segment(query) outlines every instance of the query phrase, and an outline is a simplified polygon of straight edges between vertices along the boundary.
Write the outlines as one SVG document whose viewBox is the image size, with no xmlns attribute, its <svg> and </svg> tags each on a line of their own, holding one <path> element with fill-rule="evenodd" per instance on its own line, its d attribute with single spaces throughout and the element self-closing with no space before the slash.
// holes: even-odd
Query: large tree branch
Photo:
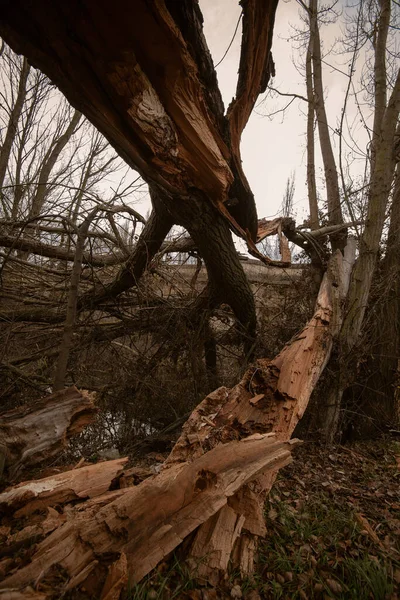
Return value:
<svg viewBox="0 0 400 600">
<path fill-rule="evenodd" d="M 0 234 L 0 247 L 10 248 L 14 250 L 19 250 L 40 256 L 73 262 L 75 257 L 75 250 L 68 250 L 64 247 L 52 245 L 30 239 L 20 237 L 16 237 L 5 234 Z M 85 252 L 82 259 L 82 263 L 98 267 L 109 266 L 119 264 L 125 260 L 125 256 L 119 253 L 115 255 L 110 254 L 102 255 L 98 255 Z"/>
</svg>

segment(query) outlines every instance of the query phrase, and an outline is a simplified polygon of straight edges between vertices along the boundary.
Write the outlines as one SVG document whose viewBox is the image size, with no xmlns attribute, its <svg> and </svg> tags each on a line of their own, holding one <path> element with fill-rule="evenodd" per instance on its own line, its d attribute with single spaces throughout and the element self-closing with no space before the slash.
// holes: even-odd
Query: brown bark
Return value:
<svg viewBox="0 0 400 600">
<path fill-rule="evenodd" d="M 0 32 L 16 49 L 25 51 L 36 65 L 43 69 L 68 97 L 106 136 L 119 153 L 151 183 L 155 212 L 162 203 L 175 222 L 185 226 L 206 263 L 210 286 L 209 303 L 226 302 L 232 307 L 251 345 L 256 323 L 253 297 L 233 244 L 230 227 L 244 238 L 255 255 L 256 223 L 254 199 L 240 167 L 239 139 L 260 91 L 264 91 L 272 65 L 270 54 L 276 0 L 247 0 L 243 2 L 243 35 L 237 94 L 224 121 L 221 116 L 212 66 L 197 33 L 201 14 L 186 1 L 169 11 L 163 0 L 127 2 L 118 0 L 111 6 L 104 0 L 94 4 L 75 0 L 63 5 L 41 0 L 32 7 L 21 0 L 0 0 L 3 10 L 0 22 Z M 313 320 L 272 362 L 262 360 L 231 391 L 221 388 L 206 398 L 189 420 L 162 473 L 134 489 L 93 500 L 40 544 L 30 563 L 3 582 L 2 586 L 27 585 L 37 576 L 38 567 L 46 573 L 54 563 L 65 569 L 72 587 L 82 584 L 90 571 L 96 573 L 98 559 L 105 560 L 114 552 L 114 573 L 120 568 L 124 580 L 124 554 L 134 581 L 142 577 L 197 528 L 191 557 L 206 557 L 205 569 L 223 569 L 232 555 L 244 571 L 251 571 L 257 538 L 265 531 L 260 507 L 278 469 L 289 460 L 289 439 L 330 354 L 335 317 L 332 293 L 340 275 L 341 255 L 334 257 L 321 287 Z M 211 83 L 207 92 L 204 83 L 207 75 Z"/>
<path fill-rule="evenodd" d="M 265 218 L 258 221 L 257 239 L 257 243 L 261 242 L 262 240 L 271 235 L 278 235 L 280 252 L 283 263 L 291 263 L 291 254 L 289 249 L 288 240 L 283 231 L 290 228 L 295 227 L 294 220 L 289 217 L 280 217 L 270 221 L 266 220 Z"/>
<path fill-rule="evenodd" d="M 83 428 L 93 420 L 96 410 L 90 395 L 84 392 L 80 392 L 73 387 L 43 398 L 32 404 L 23 406 L 0 415 L 0 445 L 1 451 L 5 458 L 5 468 L 9 475 L 13 476 L 24 467 L 34 465 L 59 453 L 65 446 L 69 438 L 81 432 Z M 49 427 L 50 422 L 53 426 Z"/>
<path fill-rule="evenodd" d="M 316 311 L 313 318 L 301 332 L 283 350 L 273 361 L 260 360 L 255 369 L 250 369 L 240 383 L 230 391 L 222 387 L 211 395 L 197 408 L 188 421 L 166 464 L 175 464 L 188 459 L 192 460 L 207 449 L 228 439 L 256 431 L 264 432 L 274 431 L 280 439 L 288 439 L 305 410 L 311 393 L 330 356 L 333 335 L 337 327 L 337 311 L 339 304 L 334 300 L 343 275 L 343 260 L 340 253 L 336 253 L 322 282 L 316 305 Z M 213 555 L 200 565 L 200 575 L 215 581 L 219 570 L 225 570 L 230 556 L 245 574 L 252 570 L 257 544 L 257 539 L 266 532 L 262 516 L 262 504 L 274 480 L 273 474 L 254 481 L 240 492 L 240 497 L 230 503 L 237 507 L 236 519 L 223 515 L 213 518 L 199 529 L 189 555 L 198 563 L 198 559 L 210 555 L 210 547 L 213 551 Z M 232 555 L 232 547 L 227 548 L 227 540 L 235 541 L 232 526 L 236 531 L 237 542 Z M 226 517 L 231 524 L 227 531 Z M 238 519 L 242 515 L 246 516 L 239 523 Z M 226 534 L 221 537 L 221 526 Z"/>
<path fill-rule="evenodd" d="M 162 0 L 150 4 L 143 0 L 139 0 L 132 6 L 121 0 L 110 10 L 107 2 L 97 3 L 95 7 L 88 3 L 84 6 L 75 1 L 63 7 L 44 0 L 32 10 L 24 3 L 18 5 L 2 0 L 3 14 L 8 16 L 1 20 L 1 30 L 14 48 L 29 55 L 31 61 L 49 76 L 63 92 L 71 103 L 89 118 L 108 139 L 122 157 L 148 180 L 157 182 L 166 189 L 180 195 L 187 193 L 189 186 L 195 186 L 222 200 L 233 177 L 225 159 L 229 154 L 208 108 L 202 84 L 198 76 L 198 69 L 176 24 Z M 93 56 L 105 56 L 105 61 L 93 61 Z M 74 31 L 73 40 L 68 33 Z M 48 45 L 51 38 L 51 53 Z M 157 38 L 157 47 L 152 43 Z"/>
<path fill-rule="evenodd" d="M 270 51 L 276 1 L 247 0 L 243 5 L 243 35 L 237 94 L 225 119 L 222 113 L 222 106 L 212 62 L 201 33 L 201 13 L 188 2 L 166 4 L 161 0 L 151 3 L 141 0 L 128 7 L 123 0 L 118 0 L 110 12 L 107 2 L 97 3 L 95 10 L 89 2 L 84 7 L 75 0 L 65 8 L 44 0 L 32 10 L 24 3 L 18 6 L 8 0 L 2 0 L 5 18 L 0 20 L 0 29 L 16 50 L 27 52 L 31 61 L 49 75 L 76 108 L 82 111 L 109 140 L 121 156 L 168 199 L 168 209 L 177 223 L 185 223 L 206 262 L 211 283 L 223 275 L 221 300 L 229 303 L 250 338 L 254 336 L 255 326 L 254 302 L 227 231 L 219 222 L 221 218 L 249 243 L 252 253 L 258 254 L 254 244 L 257 222 L 254 200 L 241 168 L 239 149 L 240 137 L 259 93 L 265 89 L 271 69 Z M 202 225 L 194 221 L 194 215 L 203 218 L 198 212 L 199 197 L 223 215 Z M 221 246 L 227 273 L 219 266 L 220 248 L 217 243 L 217 228 L 222 236 Z M 132 277 L 126 270 L 112 293 Z M 93 56 L 104 56 L 105 60 L 93 60 Z M 120 23 L 120 14 L 125 14 L 124 23 Z"/>
<path fill-rule="evenodd" d="M 177 206 L 167 195 L 160 195 L 158 191 L 153 190 L 153 200 L 157 198 L 157 203 L 163 203 L 171 214 L 175 222 L 187 229 L 206 265 L 210 290 L 210 305 L 214 306 L 221 303 L 227 303 L 232 309 L 247 338 L 247 344 L 251 346 L 254 339 L 256 327 L 256 317 L 254 297 L 233 242 L 232 236 L 227 222 L 213 205 L 205 199 L 202 194 L 193 195 L 190 202 Z"/>
<path fill-rule="evenodd" d="M 3 0 L 6 17 L 0 23 L 4 34 L 18 51 L 23 51 L 60 87 L 72 104 L 80 109 L 110 141 L 127 162 L 142 172 L 146 179 L 157 183 L 168 192 L 175 194 L 175 202 L 181 202 L 192 186 L 201 189 L 217 206 L 220 201 L 224 202 L 235 171 L 235 203 L 232 214 L 243 232 L 249 231 L 254 240 L 256 229 L 256 216 L 254 200 L 240 166 L 239 144 L 241 134 L 259 93 L 265 89 L 271 65 L 269 52 L 271 44 L 276 1 L 264 2 L 253 0 L 243 3 L 244 29 L 241 64 L 236 98 L 230 109 L 227 121 L 223 119 L 222 104 L 211 59 L 201 32 L 201 13 L 188 2 L 168 3 L 169 12 L 161 0 L 148 7 L 144 0 L 135 3 L 135 7 L 114 6 L 110 14 L 105 3 L 96 5 L 96 12 L 88 5 L 85 9 L 86 19 L 75 18 L 82 12 L 73 2 L 66 11 L 43 0 L 32 13 L 26 5 L 18 8 L 7 0 Z M 128 15 L 130 10 L 134 24 L 127 28 L 119 24 L 120 14 Z M 46 52 L 41 43 L 54 34 L 51 54 Z M 92 61 L 91 56 L 107 56 L 106 63 Z M 159 41 L 156 52 L 150 41 L 151 36 Z M 75 31 L 73 43 L 68 33 L 71 28 Z M 119 32 L 110 36 L 109 30 Z"/>
<path fill-rule="evenodd" d="M 94 559 L 99 560 L 124 553 L 128 559 L 130 581 L 139 581 L 166 555 L 205 520 L 227 504 L 228 500 L 242 485 L 262 472 L 279 468 L 290 462 L 291 443 L 277 442 L 273 434 L 257 435 L 249 438 L 220 445 L 189 464 L 178 464 L 135 487 L 116 491 L 88 502 L 45 540 L 39 544 L 30 564 L 0 582 L 0 588 L 22 588 L 31 583 L 37 578 L 38 572 L 44 571 L 43 582 L 51 566 L 56 564 L 64 568 L 75 585 L 82 584 Z"/>
</svg>

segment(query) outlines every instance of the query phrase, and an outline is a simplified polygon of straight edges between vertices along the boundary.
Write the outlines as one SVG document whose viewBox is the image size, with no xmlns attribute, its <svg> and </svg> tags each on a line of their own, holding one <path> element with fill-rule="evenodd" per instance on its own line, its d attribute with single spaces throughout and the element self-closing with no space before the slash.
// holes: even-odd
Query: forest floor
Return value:
<svg viewBox="0 0 400 600">
<path fill-rule="evenodd" d="M 262 542 L 257 572 L 253 579 L 244 581 L 235 573 L 228 574 L 224 585 L 219 589 L 200 588 L 191 575 L 178 560 L 161 564 L 155 572 L 128 593 L 129 600 L 183 599 L 192 600 L 213 600 L 219 598 L 242 598 L 246 600 L 273 599 L 293 599 L 400 600 L 400 440 L 386 438 L 327 449 L 313 443 L 305 443 L 296 450 L 294 462 L 281 471 L 266 505 L 267 537 Z"/>
<path fill-rule="evenodd" d="M 326 448 L 314 443 L 304 443 L 294 450 L 294 462 L 282 470 L 270 494 L 265 510 L 268 534 L 261 543 L 257 571 L 253 578 L 244 580 L 235 572 L 228 573 L 219 588 L 211 588 L 201 584 L 185 565 L 179 551 L 162 563 L 139 584 L 132 586 L 124 596 L 124 600 L 212 600 L 233 598 L 247 600 L 279 599 L 354 600 L 400 600 L 400 438 L 386 437 L 378 440 Z M 0 580 L 21 564 L 27 561 L 34 550 L 34 545 L 10 554 L 1 533 L 10 529 L 7 519 L 3 518 L 0 523 Z M 132 457 L 130 462 L 149 474 L 156 471 L 169 453 L 150 452 L 139 458 Z M 23 479 L 48 476 L 69 469 L 62 458 L 60 466 L 23 474 Z M 68 600 L 97 599 L 87 592 L 72 595 Z M 88 463 L 81 458 L 76 468 Z M 99 457 L 91 456 L 89 462 L 97 462 Z"/>
</svg>

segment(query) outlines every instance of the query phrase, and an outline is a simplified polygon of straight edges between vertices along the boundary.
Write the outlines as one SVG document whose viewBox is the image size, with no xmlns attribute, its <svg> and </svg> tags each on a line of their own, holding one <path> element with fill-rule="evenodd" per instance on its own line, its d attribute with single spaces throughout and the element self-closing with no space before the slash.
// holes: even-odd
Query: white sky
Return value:
<svg viewBox="0 0 400 600">
<path fill-rule="evenodd" d="M 300 111 L 305 109 L 300 101 L 296 101 L 283 117 L 278 114 L 271 120 L 261 114 L 268 112 L 274 112 L 283 102 L 270 100 L 257 108 L 251 116 L 242 136 L 241 150 L 244 170 L 255 196 L 259 217 L 271 217 L 279 211 L 288 176 L 295 170 L 296 182 L 296 189 L 294 201 L 300 222 L 307 216 L 307 190 L 305 184 L 306 170 L 304 150 L 306 119 Z M 275 24 L 272 50 L 276 72 L 274 86 L 285 92 L 304 94 L 304 83 L 293 65 L 291 43 L 285 39 L 290 35 L 289 23 L 298 23 L 298 5 L 295 1 L 285 2 L 281 0 L 278 6 Z M 241 9 L 234 0 L 199 0 L 204 17 L 204 28 L 207 41 L 215 63 L 221 59 L 232 37 Z M 219 82 L 226 108 L 234 95 L 240 55 L 241 26 L 227 55 L 217 70 Z"/>
<path fill-rule="evenodd" d="M 285 100 L 269 98 L 257 105 L 242 136 L 241 150 L 244 170 L 255 195 L 259 218 L 274 216 L 280 208 L 288 177 L 295 171 L 296 188 L 294 202 L 297 223 L 301 223 L 308 214 L 306 179 L 305 133 L 306 129 L 306 104 L 300 100 L 295 100 L 284 116 L 280 113 L 270 119 L 263 115 L 274 112 L 286 104 Z M 282 92 L 306 95 L 304 79 L 292 62 L 303 62 L 288 39 L 293 32 L 291 25 L 302 26 L 299 16 L 299 4 L 294 0 L 279 0 L 274 29 L 272 52 L 275 64 L 276 76 L 272 84 Z M 232 38 L 241 9 L 235 0 L 199 0 L 204 17 L 205 34 L 215 64 L 222 58 Z M 337 127 L 349 78 L 323 63 L 323 81 L 329 125 L 333 128 Z M 226 107 L 234 96 L 240 55 L 241 25 L 227 55 L 217 70 L 219 83 Z M 322 50 L 329 51 L 343 32 L 344 17 L 348 10 L 345 6 L 345 0 L 339 0 L 335 8 L 342 13 L 337 23 L 321 28 Z M 359 122 L 354 103 L 350 97 L 347 112 L 349 123 L 356 122 L 355 133 L 362 148 L 367 144 L 366 134 Z M 333 52 L 325 59 L 347 74 L 351 57 Z M 316 135 L 317 171 L 317 182 L 323 195 L 323 178 L 321 161 L 318 157 L 318 140 Z M 362 174 L 364 162 L 360 160 L 358 164 L 352 163 L 352 173 Z M 331 134 L 334 151 L 338 154 L 338 137 Z M 361 54 L 357 66 L 358 72 L 363 66 L 365 57 Z"/>
</svg>

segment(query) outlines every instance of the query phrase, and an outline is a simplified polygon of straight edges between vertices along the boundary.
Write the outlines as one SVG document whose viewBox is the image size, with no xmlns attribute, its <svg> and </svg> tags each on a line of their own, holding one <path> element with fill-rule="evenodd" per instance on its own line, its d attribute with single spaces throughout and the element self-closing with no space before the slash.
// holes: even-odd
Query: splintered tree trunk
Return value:
<svg viewBox="0 0 400 600">
<path fill-rule="evenodd" d="M 230 391 L 221 388 L 214 393 L 220 398 L 221 406 L 199 406 L 185 426 L 181 437 L 166 464 L 182 461 L 215 444 L 235 436 L 241 436 L 254 431 L 263 432 L 273 431 L 280 440 L 290 439 L 296 425 L 303 415 L 312 392 L 330 356 L 334 337 L 341 319 L 341 298 L 348 288 L 349 270 L 341 254 L 338 250 L 331 259 L 319 291 L 314 316 L 306 326 L 282 351 L 273 361 L 260 360 L 255 368 L 248 371 L 242 381 Z M 199 574 L 214 582 L 227 567 L 230 559 L 245 574 L 252 572 L 259 538 L 266 534 L 263 513 L 264 501 L 275 479 L 277 471 L 272 470 L 254 479 L 228 501 L 228 505 L 199 528 L 189 554 L 197 565 L 200 560 Z"/>
<path fill-rule="evenodd" d="M 259 538 L 265 534 L 263 504 L 279 469 L 290 461 L 291 434 L 306 408 L 312 391 L 330 356 L 334 333 L 340 320 L 337 288 L 342 289 L 346 278 L 342 256 L 339 251 L 332 257 L 320 288 L 313 317 L 300 333 L 271 361 L 263 359 L 247 371 L 240 383 L 231 389 L 219 388 L 204 399 L 188 420 L 178 441 L 159 474 L 148 479 L 136 487 L 108 491 L 76 506 L 74 512 L 38 545 L 30 563 L 15 572 L 0 584 L 0 589 L 24 589 L 35 581 L 39 572 L 43 574 L 42 584 L 55 566 L 62 568 L 68 579 L 64 586 L 70 589 L 85 585 L 85 581 L 89 576 L 104 584 L 104 565 L 110 566 L 102 598 L 118 579 L 122 588 L 128 581 L 138 581 L 185 540 L 185 554 L 193 564 L 200 565 L 197 575 L 215 583 L 231 558 L 244 574 L 252 571 Z M 20 505 L 23 494 L 17 490 L 0 500 L 17 503 L 19 514 L 23 514 L 24 508 Z M 26 512 L 34 509 L 37 498 L 28 497 Z M 68 487 L 76 497 L 81 483 L 72 483 Z M 55 495 L 66 486 L 52 483 Z M 36 487 L 42 489 L 49 485 L 45 480 Z"/>
<path fill-rule="evenodd" d="M 243 27 L 241 56 L 236 95 L 226 115 L 211 56 L 202 31 L 202 16 L 198 5 L 190 0 L 179 2 L 137 0 L 128 6 L 121 0 L 110 5 L 104 0 L 95 5 L 71 0 L 67 7 L 58 6 L 48 0 L 40 0 L 35 9 L 19 1 L 0 0 L 3 9 L 0 19 L 0 31 L 16 51 L 23 52 L 55 82 L 73 105 L 90 119 L 129 164 L 136 169 L 159 195 L 174 223 L 183 224 L 195 241 L 206 264 L 214 299 L 230 304 L 251 345 L 255 333 L 256 317 L 252 294 L 229 233 L 229 227 L 247 241 L 251 252 L 256 253 L 257 214 L 253 195 L 241 167 L 240 138 L 259 94 L 265 90 L 270 75 L 272 34 L 277 0 L 249 0 L 243 3 Z M 129 265 L 109 292 L 116 295 L 135 282 L 136 273 L 129 273 Z M 158 227 L 154 248 L 164 228 Z"/>
</svg>

